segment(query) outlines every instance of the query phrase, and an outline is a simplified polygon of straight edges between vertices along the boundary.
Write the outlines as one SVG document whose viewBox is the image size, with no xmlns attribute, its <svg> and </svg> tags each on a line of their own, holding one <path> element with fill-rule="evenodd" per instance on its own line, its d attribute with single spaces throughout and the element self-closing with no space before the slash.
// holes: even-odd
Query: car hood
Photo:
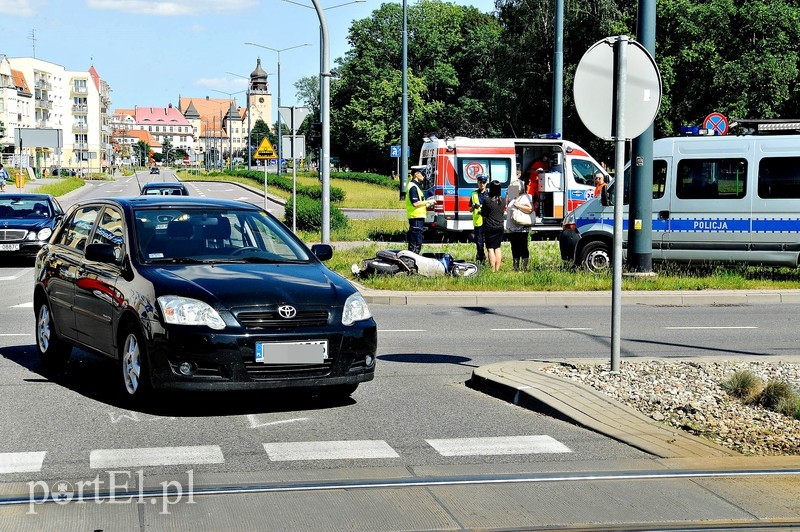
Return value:
<svg viewBox="0 0 800 532">
<path fill-rule="evenodd" d="M 342 305 L 345 299 L 355 290 L 349 282 L 319 263 L 297 264 L 235 264 L 222 264 L 162 265 L 148 267 L 146 276 L 156 285 L 156 295 L 174 295 L 199 299 L 228 309 L 252 306 L 265 306 L 289 304 L 301 307 Z"/>
<path fill-rule="evenodd" d="M 18 229 L 37 230 L 49 226 L 50 219 L 44 218 L 35 218 L 31 219 L 19 218 L 0 218 L 0 229 Z"/>
</svg>

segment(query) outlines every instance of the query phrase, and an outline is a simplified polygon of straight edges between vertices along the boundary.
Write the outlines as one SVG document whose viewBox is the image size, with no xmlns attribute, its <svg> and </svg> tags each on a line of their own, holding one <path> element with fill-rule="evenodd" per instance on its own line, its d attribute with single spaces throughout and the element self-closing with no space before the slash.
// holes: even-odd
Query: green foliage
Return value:
<svg viewBox="0 0 800 532">
<path fill-rule="evenodd" d="M 213 177 L 231 175 L 244 178 L 252 179 L 263 185 L 264 181 L 264 172 L 253 170 L 237 170 L 232 172 L 228 171 L 220 172 L 211 172 L 206 175 Z M 268 177 L 268 186 L 274 186 L 283 190 L 292 191 L 293 187 L 293 183 L 292 178 L 270 174 Z M 310 186 L 297 184 L 297 194 L 319 200 L 322 196 L 321 186 Z M 330 187 L 330 201 L 334 203 L 341 202 L 345 199 L 344 191 L 335 187 Z"/>
<path fill-rule="evenodd" d="M 786 382 L 773 380 L 768 382 L 757 398 L 757 403 L 762 406 L 775 410 L 777 410 L 778 405 L 787 401 L 791 400 L 794 394 L 793 390 L 790 384 Z"/>
<path fill-rule="evenodd" d="M 322 224 L 322 202 L 318 199 L 313 199 L 309 197 L 297 195 L 297 227 L 298 231 L 317 231 L 321 230 Z M 339 209 L 332 205 L 330 206 L 330 226 L 331 230 L 346 228 L 348 223 L 347 219 Z M 291 197 L 284 207 L 285 211 L 284 223 L 291 228 L 293 219 L 294 205 Z"/>
<path fill-rule="evenodd" d="M 723 389 L 733 396 L 744 400 L 748 402 L 757 395 L 762 385 L 761 380 L 752 372 L 748 370 L 740 370 L 735 372 L 725 381 L 721 385 Z"/>
<path fill-rule="evenodd" d="M 331 172 L 331 179 L 338 179 L 354 181 L 378 185 L 399 190 L 400 186 L 400 182 L 379 174 L 360 172 Z"/>
<path fill-rule="evenodd" d="M 85 180 L 77 177 L 69 178 L 60 179 L 55 182 L 42 185 L 36 188 L 36 193 L 49 194 L 56 197 L 64 195 L 72 191 L 85 185 Z"/>
</svg>

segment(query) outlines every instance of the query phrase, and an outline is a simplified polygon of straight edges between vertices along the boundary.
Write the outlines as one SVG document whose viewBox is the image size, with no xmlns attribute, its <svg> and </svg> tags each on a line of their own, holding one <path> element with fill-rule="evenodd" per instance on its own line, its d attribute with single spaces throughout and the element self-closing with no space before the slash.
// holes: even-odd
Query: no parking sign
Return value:
<svg viewBox="0 0 800 532">
<path fill-rule="evenodd" d="M 472 161 L 467 163 L 465 167 L 465 171 L 467 179 L 471 181 L 476 181 L 478 175 L 485 173 L 483 165 L 477 161 Z"/>
<path fill-rule="evenodd" d="M 720 113 L 715 112 L 710 114 L 704 119 L 703 124 L 704 128 L 712 131 L 714 135 L 726 135 L 729 128 L 729 123 L 727 118 Z"/>
</svg>

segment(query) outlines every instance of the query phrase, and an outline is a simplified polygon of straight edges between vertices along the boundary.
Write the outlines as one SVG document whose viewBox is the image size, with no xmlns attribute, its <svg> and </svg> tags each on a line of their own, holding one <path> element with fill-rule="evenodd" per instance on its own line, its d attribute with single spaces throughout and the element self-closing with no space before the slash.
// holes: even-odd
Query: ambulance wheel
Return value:
<svg viewBox="0 0 800 532">
<path fill-rule="evenodd" d="M 611 253 L 608 244 L 602 241 L 595 241 L 587 244 L 581 252 L 579 265 L 583 268 L 593 273 L 602 273 L 611 270 Z"/>
</svg>

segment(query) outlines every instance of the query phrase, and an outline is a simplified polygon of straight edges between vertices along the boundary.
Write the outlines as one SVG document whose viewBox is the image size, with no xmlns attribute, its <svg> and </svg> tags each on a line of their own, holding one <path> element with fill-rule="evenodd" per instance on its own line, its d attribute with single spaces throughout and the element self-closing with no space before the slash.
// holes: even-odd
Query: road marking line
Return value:
<svg viewBox="0 0 800 532">
<path fill-rule="evenodd" d="M 415 329 L 402 329 L 400 330 L 378 330 L 379 333 L 384 332 L 426 332 L 425 330 Z"/>
<path fill-rule="evenodd" d="M 40 452 L 0 453 L 0 474 L 5 473 L 31 473 L 41 471 L 46 451 Z"/>
<path fill-rule="evenodd" d="M 259 421 L 257 414 L 248 414 L 247 418 L 250 424 L 250 428 L 256 428 L 275 425 L 291 423 L 301 421 L 307 421 L 309 418 L 295 418 L 275 421 L 263 423 Z"/>
<path fill-rule="evenodd" d="M 695 330 L 718 329 L 756 329 L 759 327 L 753 326 L 676 326 L 674 327 L 664 327 L 664 329 L 671 330 Z"/>
<path fill-rule="evenodd" d="M 426 440 L 440 455 L 445 456 L 503 455 L 520 454 L 561 453 L 568 453 L 572 452 L 568 447 L 551 437 L 547 435 L 496 437 Z"/>
<path fill-rule="evenodd" d="M 0 277 L 0 281 L 2 281 L 15 280 L 33 270 L 33 268 L 27 268 L 22 270 L 18 273 L 10 276 Z"/>
<path fill-rule="evenodd" d="M 353 441 L 288 442 L 262 444 L 271 462 L 272 461 L 328 460 L 337 459 L 354 459 L 397 458 L 400 456 L 383 440 L 356 440 Z"/>
<path fill-rule="evenodd" d="M 33 302 L 26 302 L 28 303 L 24 303 L 12 306 L 9 308 L 33 308 Z"/>
<path fill-rule="evenodd" d="M 571 327 L 557 328 L 549 327 L 544 327 L 540 328 L 503 328 L 489 329 L 492 331 L 589 331 L 593 328 Z"/>
<path fill-rule="evenodd" d="M 199 446 L 117 449 L 106 449 L 92 450 L 90 454 L 90 468 L 95 469 L 108 469 L 116 467 L 132 467 L 201 464 L 216 464 L 225 462 L 220 446 L 214 445 L 208 446 Z"/>
<path fill-rule="evenodd" d="M 30 333 L 2 333 L 1 335 L 0 333 L 0 337 L 4 337 L 21 336 L 32 336 L 32 334 Z"/>
</svg>

